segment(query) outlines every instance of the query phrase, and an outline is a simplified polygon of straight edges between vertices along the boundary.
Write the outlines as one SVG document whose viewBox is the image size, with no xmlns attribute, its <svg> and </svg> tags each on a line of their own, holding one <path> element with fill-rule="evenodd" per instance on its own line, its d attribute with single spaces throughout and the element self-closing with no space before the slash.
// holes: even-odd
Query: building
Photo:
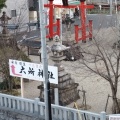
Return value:
<svg viewBox="0 0 120 120">
<path fill-rule="evenodd" d="M 108 3 L 109 5 L 110 1 L 112 1 L 114 4 L 115 2 L 120 3 L 120 0 L 86 0 L 88 3 Z"/>
<path fill-rule="evenodd" d="M 101 13 L 105 14 L 103 13 L 108 14 L 114 14 L 118 13 L 120 4 L 120 0 L 87 0 L 87 4 L 93 4 L 95 6 L 94 10 L 90 10 L 90 14 L 92 12 L 93 14 L 96 10 L 96 14 L 97 13 L 100 14 L 98 13 L 103 14 Z"/>
<path fill-rule="evenodd" d="M 6 1 L 6 5 L 7 7 L 2 9 L 2 12 L 0 14 L 1 17 L 3 11 L 5 11 L 6 12 L 8 16 L 12 18 L 11 22 L 15 24 L 19 23 L 23 24 L 21 23 L 27 23 L 29 20 L 29 14 L 28 5 L 28 1 L 26 0 L 8 0 Z"/>
<path fill-rule="evenodd" d="M 4 10 L 6 12 L 7 16 L 11 17 L 11 21 L 10 19 L 9 24 L 15 25 L 13 24 L 18 25 L 19 25 L 19 29 L 20 27 L 22 31 L 22 27 L 24 29 L 25 26 L 26 28 L 26 23 L 30 22 L 29 21 L 29 14 L 28 5 L 28 1 L 26 0 L 7 0 L 6 2 L 6 6 L 8 7 L 2 9 L 2 12 L 1 11 L 0 16 L 2 16 L 2 13 Z M 0 26 L 0 32 L 2 28 Z"/>
<path fill-rule="evenodd" d="M 7 8 L 3 8 L 2 12 L 3 11 L 6 11 L 7 15 L 12 18 L 11 23 L 12 24 L 18 24 L 22 27 L 26 25 L 29 25 L 25 23 L 34 22 L 40 21 L 39 20 L 39 8 L 38 1 L 40 0 L 7 0 L 6 2 Z M 105 10 L 106 8 L 109 9 L 110 7 L 110 2 L 111 0 L 86 0 L 86 3 L 89 4 L 93 4 L 99 9 L 100 9 L 100 5 L 102 5 L 102 9 L 104 6 Z M 73 17 L 74 9 L 62 9 L 56 8 L 55 11 L 55 18 L 60 17 L 61 13 L 69 14 L 71 18 Z M 69 4 L 80 4 L 79 0 L 69 0 Z M 114 5 L 119 5 L 120 1 L 120 0 L 112 0 L 112 4 L 114 9 Z M 62 4 L 62 0 L 54 0 L 54 4 Z M 0 13 L 0 17 L 2 14 L 3 13 Z"/>
<path fill-rule="evenodd" d="M 37 22 L 39 19 L 39 7 L 38 0 L 8 0 L 6 1 L 6 5 L 7 7 L 2 9 L 2 12 L 0 14 L 1 17 L 3 11 L 5 11 L 6 12 L 8 16 L 12 18 L 10 22 L 10 24 L 18 24 L 22 26 L 23 26 L 27 23 L 32 22 Z M 62 0 L 54 0 L 54 4 L 62 4 Z M 55 10 L 56 12 L 56 17 L 59 17 L 59 12 L 62 11 L 57 9 Z M 70 11 L 71 15 L 72 17 L 72 14 Z"/>
</svg>

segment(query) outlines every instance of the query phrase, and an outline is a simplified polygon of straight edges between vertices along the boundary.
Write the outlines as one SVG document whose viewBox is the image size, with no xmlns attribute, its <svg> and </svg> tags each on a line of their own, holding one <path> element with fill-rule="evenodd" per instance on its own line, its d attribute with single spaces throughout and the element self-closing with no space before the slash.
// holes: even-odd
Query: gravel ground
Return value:
<svg viewBox="0 0 120 120">
<path fill-rule="evenodd" d="M 82 90 L 82 87 L 86 92 L 86 97 L 87 105 L 91 106 L 91 110 L 90 108 L 89 111 L 100 113 L 100 112 L 105 110 L 105 107 L 107 99 L 108 94 L 112 95 L 111 94 L 111 90 L 108 82 L 104 80 L 98 76 L 93 75 L 83 69 L 81 69 L 81 64 L 80 66 L 79 61 L 72 62 L 68 61 L 62 61 L 62 64 L 65 68 L 66 72 L 71 73 L 72 78 L 76 81 L 75 82 L 79 83 L 79 87 L 78 89 Z M 108 28 L 106 29 L 102 29 L 98 31 L 94 31 L 94 36 L 96 37 L 97 35 L 97 39 L 100 40 L 101 44 L 103 44 L 103 45 L 107 43 L 107 46 L 109 42 L 109 46 L 110 45 L 116 41 L 118 33 L 117 34 L 116 29 L 112 28 Z M 29 82 L 25 82 L 25 98 L 28 98 L 33 99 L 39 96 L 39 92 L 40 92 L 37 88 L 37 86 L 41 84 L 41 82 L 30 80 Z M 111 107 L 112 102 L 110 97 L 107 110 L 107 114 L 111 113 Z M 39 57 L 34 56 L 30 56 L 31 60 L 37 63 L 39 63 Z M 89 40 L 87 43 L 82 43 L 80 42 L 79 44 L 84 47 L 88 47 L 92 44 L 91 43 Z M 82 104 L 82 93 L 80 93 L 81 99 L 77 101 L 77 104 L 80 105 Z M 49 65 L 53 65 L 53 63 L 50 59 L 49 61 Z M 120 85 L 119 83 L 118 89 L 118 93 L 119 93 L 120 89 Z M 53 42 L 51 42 L 47 44 L 53 44 Z M 71 104 L 70 107 L 73 107 L 73 104 Z M 120 99 L 120 94 L 118 94 L 118 96 Z M 89 48 L 93 50 L 95 49 L 93 48 Z"/>
</svg>

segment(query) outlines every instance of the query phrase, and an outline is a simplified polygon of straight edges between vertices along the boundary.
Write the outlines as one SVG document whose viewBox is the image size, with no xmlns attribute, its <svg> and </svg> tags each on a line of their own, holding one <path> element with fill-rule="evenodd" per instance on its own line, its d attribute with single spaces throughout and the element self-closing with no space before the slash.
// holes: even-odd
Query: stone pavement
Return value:
<svg viewBox="0 0 120 120">
<path fill-rule="evenodd" d="M 94 89 L 93 84 L 96 80 L 95 79 L 93 83 L 93 81 L 93 80 L 89 78 L 85 79 L 88 81 L 83 80 L 83 76 L 82 78 L 84 72 L 81 70 L 78 71 L 80 72 L 79 75 L 76 67 L 75 69 L 76 64 L 78 64 L 78 61 L 73 62 L 67 61 L 62 61 L 62 64 L 65 68 L 66 72 L 70 73 L 72 77 L 75 81 L 76 82 L 80 84 L 78 85 L 80 85 L 78 89 L 82 90 L 81 89 L 83 86 L 83 89 L 87 91 L 88 92 L 86 96 L 87 96 L 87 102 L 88 106 L 89 106 L 92 108 L 88 110 L 95 112 L 99 112 L 103 111 L 103 107 L 97 108 L 100 106 L 97 106 L 98 102 L 97 103 L 93 101 L 97 101 L 95 100 L 96 98 L 96 94 L 95 97 L 93 93 L 96 91 L 96 86 Z M 41 90 L 37 89 L 37 85 L 38 86 L 42 83 L 39 81 L 29 80 L 29 82 L 25 82 L 24 87 L 24 96 L 25 98 L 34 99 L 38 97 L 39 97 L 40 91 Z M 35 63 L 40 63 L 39 56 L 35 56 L 31 55 L 29 56 L 31 60 Z M 81 99 L 77 101 L 78 106 L 79 105 L 82 105 L 82 93 L 80 93 L 80 97 Z M 53 61 L 49 59 L 48 61 L 48 65 L 54 65 Z M 46 43 L 50 46 L 52 46 L 52 45 L 54 41 L 50 41 Z M 75 106 L 74 105 L 74 103 L 72 103 L 68 106 L 71 107 Z M 74 35 L 71 35 L 71 40 L 74 39 Z M 63 39 L 66 39 L 64 35 Z M 51 52 L 49 56 L 52 54 Z M 82 44 L 84 43 L 79 42 Z M 93 95 L 94 97 L 91 96 Z M 91 106 L 96 106 L 94 107 Z"/>
<path fill-rule="evenodd" d="M 37 97 L 39 97 L 40 91 L 40 90 L 36 88 L 43 82 L 31 80 L 26 81 L 28 82 L 24 82 L 24 97 L 27 98 L 33 99 Z M 37 56 L 29 55 L 30 59 L 35 63 L 40 63 L 40 61 L 39 56 Z M 74 35 L 73 34 L 69 35 L 72 37 L 70 38 L 71 37 L 67 38 L 69 37 L 65 36 L 63 36 L 63 39 L 67 39 L 65 38 L 68 37 L 66 38 L 70 40 L 69 41 L 74 39 Z M 47 44 L 50 46 L 52 46 L 54 42 L 55 41 L 51 41 L 47 40 Z M 53 61 L 49 59 L 48 61 L 48 65 L 54 65 L 54 62 Z M 50 55 L 51 57 L 52 53 L 53 52 L 49 53 L 48 59 Z M 27 54 L 27 51 L 26 52 Z"/>
<path fill-rule="evenodd" d="M 105 107 L 107 99 L 108 94 L 112 95 L 111 94 L 111 89 L 108 82 L 102 79 L 98 76 L 93 76 L 93 75 L 88 73 L 84 70 L 83 70 L 81 65 L 80 65 L 79 61 L 62 61 L 62 64 L 65 68 L 66 72 L 70 73 L 72 78 L 76 81 L 75 82 L 79 83 L 79 87 L 78 89 L 82 90 L 82 87 L 86 92 L 86 99 L 87 105 L 91 107 L 91 108 L 87 110 L 90 111 L 100 113 L 100 112 L 105 110 Z M 39 96 L 40 91 L 37 88 L 37 86 L 41 84 L 41 82 L 37 81 L 30 80 L 29 82 L 25 82 L 25 98 L 28 98 L 33 99 Z M 107 110 L 107 113 L 111 113 L 112 101 L 110 97 Z M 39 57 L 37 56 L 30 56 L 31 60 L 36 63 L 39 63 Z M 77 104 L 80 105 L 82 104 L 82 97 L 83 95 L 80 91 L 80 100 L 77 101 Z M 90 46 L 91 42 L 89 41 L 85 44 L 80 42 L 80 45 L 85 46 Z M 108 29 L 107 32 L 107 36 L 111 35 L 108 33 L 112 33 L 114 31 L 112 29 Z M 49 58 L 48 63 L 49 65 L 53 65 L 53 63 Z M 111 36 L 105 40 L 110 40 L 110 38 L 113 42 L 113 38 Z M 52 45 L 54 41 L 50 41 L 52 42 L 48 42 L 48 45 Z M 105 34 L 101 33 L 101 34 L 106 36 L 106 32 L 105 32 L 102 30 Z M 72 104 L 68 106 L 71 107 L 73 107 L 73 102 Z M 120 87 L 118 87 L 118 91 L 120 91 Z M 120 97 L 120 94 L 118 94 L 118 97 Z"/>
</svg>

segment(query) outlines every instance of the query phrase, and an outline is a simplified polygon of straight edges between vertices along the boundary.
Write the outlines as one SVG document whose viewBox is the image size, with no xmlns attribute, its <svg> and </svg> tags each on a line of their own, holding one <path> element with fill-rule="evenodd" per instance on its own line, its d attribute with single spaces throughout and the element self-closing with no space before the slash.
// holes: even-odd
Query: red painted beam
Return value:
<svg viewBox="0 0 120 120">
<path fill-rule="evenodd" d="M 66 6 L 60 5 L 54 5 L 54 7 L 61 8 L 75 8 L 79 6 L 80 5 L 70 5 Z"/>
<path fill-rule="evenodd" d="M 77 7 L 82 8 L 81 4 L 77 5 L 67 5 L 69 6 L 57 5 L 53 4 L 54 7 L 59 8 L 76 8 Z M 93 9 L 94 7 L 94 5 L 84 5 L 85 8 L 89 9 Z M 44 7 L 50 7 L 50 4 L 45 4 Z"/>
<path fill-rule="evenodd" d="M 69 6 L 57 5 L 53 4 L 54 7 L 61 8 L 76 8 L 78 6 L 80 5 L 69 5 Z M 49 4 L 45 4 L 44 7 L 50 7 L 50 5 Z"/>
<path fill-rule="evenodd" d="M 50 7 L 50 4 L 44 4 L 44 7 Z"/>
</svg>

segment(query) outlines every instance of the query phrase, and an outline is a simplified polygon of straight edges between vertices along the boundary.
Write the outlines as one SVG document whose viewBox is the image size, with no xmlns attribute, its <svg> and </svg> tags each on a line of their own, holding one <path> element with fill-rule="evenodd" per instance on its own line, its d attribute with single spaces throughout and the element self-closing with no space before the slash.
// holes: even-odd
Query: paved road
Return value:
<svg viewBox="0 0 120 120">
<path fill-rule="evenodd" d="M 93 29 L 97 29 L 96 30 L 101 28 L 114 27 L 116 24 L 116 19 L 117 21 L 116 16 L 117 15 L 111 15 L 113 16 L 109 15 L 99 15 L 96 14 L 92 15 L 87 15 L 86 18 L 88 24 L 88 20 L 93 20 Z M 72 28 L 71 29 L 73 33 L 74 31 L 74 25 L 75 23 L 76 24 L 80 25 L 80 19 L 76 19 L 75 22 L 72 26 Z M 64 33 L 64 28 L 63 31 Z"/>
<path fill-rule="evenodd" d="M 99 15 L 96 14 L 92 15 L 88 15 L 86 16 L 87 22 L 92 19 L 93 21 L 93 29 L 95 30 L 96 29 L 97 30 L 101 28 L 114 27 L 116 26 L 116 22 L 117 20 L 116 15 L 111 15 L 113 16 L 109 15 Z M 27 36 L 27 38 L 35 36 L 38 36 L 39 38 L 40 34 L 39 30 L 34 30 L 36 31 L 32 31 L 27 33 L 23 33 L 23 34 L 27 34 L 26 38 Z M 76 18 L 74 23 L 72 25 L 71 30 L 71 34 L 75 33 L 74 32 L 74 25 L 76 24 L 80 25 L 80 19 Z M 62 25 L 62 32 L 65 33 L 65 27 L 64 26 L 66 25 Z M 21 36 L 21 34 L 18 38 L 18 40 L 23 39 Z M 53 29 L 56 30 L 56 28 Z"/>
<path fill-rule="evenodd" d="M 116 20 L 116 15 L 111 15 L 113 16 L 109 15 L 87 15 L 87 18 L 88 20 L 92 19 L 93 21 L 93 28 L 96 29 L 104 28 L 111 27 L 112 27 L 116 25 L 117 18 Z"/>
</svg>

